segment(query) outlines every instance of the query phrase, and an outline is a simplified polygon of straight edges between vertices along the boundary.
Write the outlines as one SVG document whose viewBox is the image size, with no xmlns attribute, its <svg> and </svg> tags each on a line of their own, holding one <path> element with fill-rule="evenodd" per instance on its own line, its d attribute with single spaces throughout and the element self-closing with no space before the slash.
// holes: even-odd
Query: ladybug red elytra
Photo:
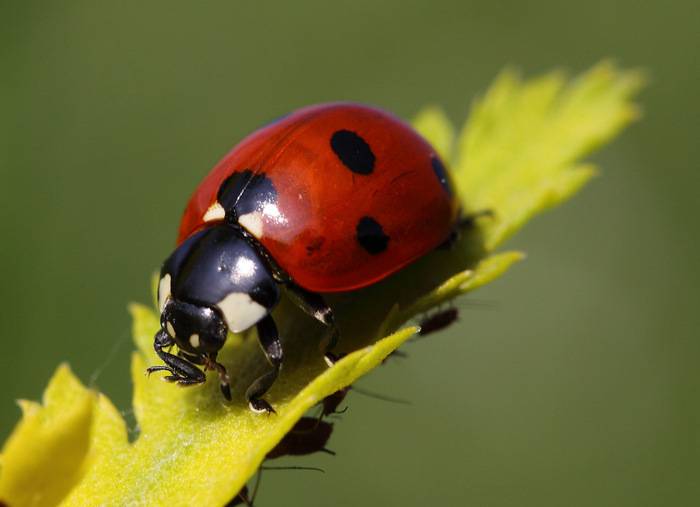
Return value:
<svg viewBox="0 0 700 507">
<path fill-rule="evenodd" d="M 219 162 L 192 195 L 181 222 L 177 247 L 162 266 L 158 294 L 162 325 L 154 340 L 154 348 L 165 365 L 151 367 L 147 371 L 167 371 L 166 380 L 185 385 L 203 383 L 206 377 L 198 365 L 218 371 L 222 393 L 230 400 L 229 376 L 216 357 L 229 331 L 240 332 L 256 325 L 259 339 L 272 369 L 253 382 L 246 393 L 252 411 L 275 412 L 262 397 L 276 379 L 283 360 L 283 349 L 271 311 L 279 301 L 281 285 L 300 308 L 329 328 L 332 336 L 326 356 L 330 364 L 336 358 L 331 352 L 338 338 L 332 310 L 325 302 L 322 293 L 352 291 L 378 282 L 449 240 L 460 221 L 458 204 L 445 167 L 434 148 L 410 127 L 391 114 L 372 107 L 350 103 L 330 103 L 303 108 L 249 135 Z M 163 350 L 177 343 L 178 355 Z"/>
</svg>

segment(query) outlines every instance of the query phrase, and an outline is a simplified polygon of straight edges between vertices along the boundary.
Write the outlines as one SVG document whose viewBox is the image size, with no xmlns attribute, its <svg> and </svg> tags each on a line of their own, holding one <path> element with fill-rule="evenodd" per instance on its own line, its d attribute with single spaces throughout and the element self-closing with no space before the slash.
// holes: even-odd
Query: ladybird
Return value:
<svg viewBox="0 0 700 507">
<path fill-rule="evenodd" d="M 272 368 L 252 383 L 245 395 L 254 412 L 275 412 L 263 397 L 277 377 L 285 356 L 272 312 L 279 300 L 281 286 L 301 310 L 328 327 L 331 336 L 325 358 L 330 365 L 338 358 L 332 352 L 339 335 L 331 308 L 326 303 L 322 294 L 352 291 L 374 284 L 449 241 L 461 221 L 459 207 L 446 167 L 433 147 L 402 120 L 382 110 L 354 103 L 331 103 L 302 108 L 254 132 L 232 149 L 208 174 L 192 195 L 182 218 L 176 247 L 161 268 L 158 291 L 160 327 L 154 338 L 154 348 L 164 365 L 150 367 L 147 372 L 166 371 L 165 380 L 185 385 L 201 384 L 206 378 L 200 366 L 218 371 L 222 395 L 231 400 L 228 373 L 216 358 L 229 332 L 238 333 L 255 326 L 260 344 Z M 165 350 L 177 344 L 177 355 Z"/>
</svg>

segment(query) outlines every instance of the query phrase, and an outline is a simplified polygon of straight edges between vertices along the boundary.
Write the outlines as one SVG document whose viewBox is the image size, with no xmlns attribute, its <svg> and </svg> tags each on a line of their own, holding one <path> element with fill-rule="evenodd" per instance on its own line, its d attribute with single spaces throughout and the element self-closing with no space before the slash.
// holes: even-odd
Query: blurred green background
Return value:
<svg viewBox="0 0 700 507">
<path fill-rule="evenodd" d="M 461 301 L 462 321 L 444 334 L 406 347 L 409 359 L 392 362 L 361 382 L 364 388 L 411 400 L 411 407 L 385 403 L 355 394 L 329 445 L 338 456 L 319 455 L 292 462 L 326 468 L 326 475 L 293 471 L 265 473 L 258 505 L 277 505 L 680 506 L 700 504 L 700 444 L 698 398 L 698 256 L 700 84 L 698 2 L 389 0 L 252 2 L 210 2 L 0 2 L 0 186 L 2 350 L 0 357 L 0 437 L 5 438 L 18 418 L 15 398 L 38 398 L 56 364 L 67 360 L 83 380 L 107 392 L 122 410 L 128 411 L 130 394 L 127 301 L 147 301 L 149 276 L 171 249 L 182 209 L 194 186 L 235 142 L 255 127 L 294 108 L 319 101 L 346 99 L 377 104 L 408 118 L 429 101 L 443 105 L 455 121 L 463 120 L 471 102 L 507 63 L 531 75 L 559 66 L 578 73 L 604 57 L 647 69 L 651 84 L 642 96 L 645 118 L 594 158 L 606 171 L 569 204 L 533 222 L 508 245 L 528 252 L 528 258 L 502 280 L 471 297 Z"/>
</svg>

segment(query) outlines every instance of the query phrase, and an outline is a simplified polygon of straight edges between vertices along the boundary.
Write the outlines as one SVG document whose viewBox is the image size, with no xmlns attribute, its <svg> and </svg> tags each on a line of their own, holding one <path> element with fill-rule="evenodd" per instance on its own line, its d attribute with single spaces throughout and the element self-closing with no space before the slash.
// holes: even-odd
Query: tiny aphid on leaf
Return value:
<svg viewBox="0 0 700 507">
<path fill-rule="evenodd" d="M 321 413 L 318 418 L 322 418 L 334 414 L 339 414 L 343 413 L 347 410 L 347 406 L 340 410 L 338 408 L 345 399 L 351 387 L 352 386 L 348 386 L 339 390 L 324 398 L 321 402 Z"/>
<path fill-rule="evenodd" d="M 333 431 L 333 424 L 319 419 L 315 417 L 302 417 L 294 426 L 270 452 L 266 456 L 267 459 L 272 459 L 284 456 L 299 456 L 311 454 L 317 452 L 324 452 L 328 454 L 336 454 L 325 447 Z"/>
<path fill-rule="evenodd" d="M 165 365 L 149 367 L 148 372 L 166 371 L 165 380 L 185 385 L 201 384 L 206 378 L 199 366 L 218 372 L 222 394 L 231 400 L 229 374 L 216 358 L 229 332 L 241 332 L 255 325 L 262 348 L 272 368 L 252 383 L 245 393 L 252 411 L 275 412 L 263 396 L 276 380 L 285 356 L 276 325 L 270 313 L 280 300 L 280 285 L 301 309 L 328 328 L 330 338 L 325 357 L 330 366 L 338 357 L 332 353 L 339 337 L 332 309 L 326 303 L 322 294 L 351 291 L 376 283 L 452 239 L 459 227 L 472 222 L 462 217 L 446 167 L 434 148 L 411 128 L 390 113 L 350 102 L 314 106 L 299 110 L 249 135 L 218 163 L 192 195 L 181 222 L 177 246 L 161 268 L 158 294 L 161 327 L 154 338 L 154 348 Z M 166 350 L 177 344 L 177 355 Z"/>
<path fill-rule="evenodd" d="M 459 314 L 458 310 L 455 308 L 450 308 L 426 317 L 420 321 L 419 326 L 420 330 L 418 335 L 425 336 L 440 331 L 448 327 L 458 320 Z"/>
<path fill-rule="evenodd" d="M 333 431 L 333 424 L 318 419 L 314 417 L 302 417 L 272 450 L 266 456 L 266 460 L 289 456 L 301 456 L 321 452 L 333 455 L 336 454 L 325 447 Z M 283 470 L 287 469 L 320 471 L 324 470 L 314 467 L 297 467 L 293 466 L 281 467 L 271 467 L 261 466 L 251 495 L 247 486 L 243 487 L 225 507 L 232 507 L 238 505 L 252 506 L 254 502 L 259 487 L 262 470 L 272 469 Z"/>
</svg>

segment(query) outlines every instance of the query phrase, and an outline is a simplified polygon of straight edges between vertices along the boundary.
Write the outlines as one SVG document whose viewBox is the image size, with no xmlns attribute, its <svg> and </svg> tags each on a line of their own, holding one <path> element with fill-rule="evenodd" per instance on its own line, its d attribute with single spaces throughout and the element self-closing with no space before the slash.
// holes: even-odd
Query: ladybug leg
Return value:
<svg viewBox="0 0 700 507">
<path fill-rule="evenodd" d="M 230 388 L 230 378 L 224 366 L 217 362 L 215 356 L 211 357 L 194 355 L 181 350 L 178 352 L 178 356 L 194 364 L 200 365 L 204 365 L 204 371 L 208 369 L 217 371 L 220 382 L 220 388 L 223 395 L 228 401 L 232 400 Z M 198 383 L 195 381 L 187 382 L 180 380 L 179 384 L 184 385 L 192 383 Z M 166 380 L 170 379 L 166 376 Z"/>
<path fill-rule="evenodd" d="M 203 357 L 202 361 L 205 367 L 205 371 L 208 369 L 218 371 L 220 389 L 223 395 L 227 400 L 231 401 L 232 399 L 230 388 L 230 378 L 225 367 L 216 361 L 216 354 L 211 354 L 213 355 Z"/>
<path fill-rule="evenodd" d="M 333 326 L 330 330 L 329 340 L 326 349 L 324 356 L 324 360 L 329 367 L 333 366 L 338 360 L 342 358 L 342 355 L 331 352 L 337 344 L 339 340 L 340 333 L 337 327 Z"/>
<path fill-rule="evenodd" d="M 330 367 L 340 358 L 331 352 L 337 344 L 340 335 L 339 330 L 336 324 L 333 311 L 328 305 L 320 294 L 308 291 L 290 281 L 286 285 L 289 294 L 291 298 L 297 306 L 310 316 L 314 318 L 329 328 L 330 334 L 329 339 L 324 358 Z"/>
<path fill-rule="evenodd" d="M 194 364 L 203 365 L 205 364 L 205 358 L 201 356 L 197 356 L 192 354 L 190 354 L 184 351 L 180 350 L 177 355 L 186 360 Z"/>
<path fill-rule="evenodd" d="M 165 381 L 172 382 L 176 382 L 182 386 L 193 385 L 201 383 L 200 381 L 193 379 L 188 379 L 176 376 L 177 375 L 167 375 L 169 376 L 163 377 Z"/>
<path fill-rule="evenodd" d="M 164 378 L 171 382 L 177 382 L 182 385 L 188 385 L 205 382 L 206 378 L 203 372 L 190 362 L 182 358 L 164 351 L 163 349 L 174 345 L 174 340 L 162 329 L 155 335 L 154 344 L 154 349 L 166 366 L 161 365 L 149 367 L 146 372 L 149 374 L 158 371 L 167 371 L 172 374 Z"/>
<path fill-rule="evenodd" d="M 248 399 L 250 408 L 255 412 L 275 413 L 274 409 L 268 402 L 261 398 L 270 388 L 278 376 L 283 360 L 283 350 L 276 324 L 271 316 L 269 314 L 257 324 L 258 339 L 267 359 L 273 367 L 273 369 L 262 375 L 254 381 L 246 391 L 246 398 Z"/>
<path fill-rule="evenodd" d="M 306 313 L 328 327 L 335 327 L 335 321 L 333 311 L 327 304 L 324 299 L 320 294 L 308 291 L 290 281 L 286 285 L 288 293 L 295 304 Z"/>
</svg>

